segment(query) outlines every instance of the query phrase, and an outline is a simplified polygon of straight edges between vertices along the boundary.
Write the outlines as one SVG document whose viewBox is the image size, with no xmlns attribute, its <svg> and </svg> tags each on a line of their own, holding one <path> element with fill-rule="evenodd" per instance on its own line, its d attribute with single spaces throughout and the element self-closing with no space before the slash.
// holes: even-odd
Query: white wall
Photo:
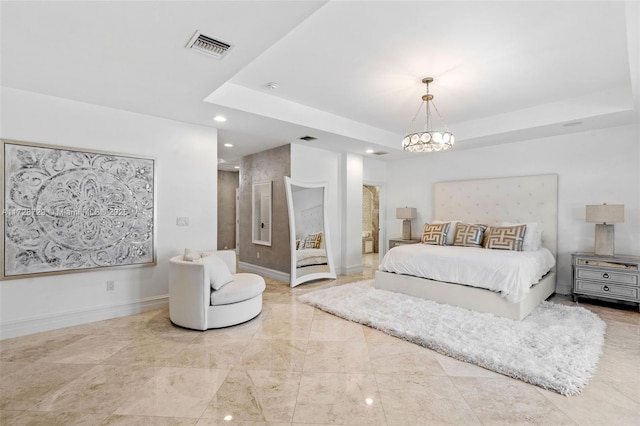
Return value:
<svg viewBox="0 0 640 426">
<path fill-rule="evenodd" d="M 357 154 L 345 153 L 343 156 L 343 161 L 342 165 L 343 169 L 342 179 L 343 195 L 342 224 L 343 228 L 342 265 L 341 273 L 346 274 L 357 274 L 363 271 L 362 257 L 362 190 L 364 169 L 362 156 Z"/>
<path fill-rule="evenodd" d="M 334 262 L 337 272 L 341 271 L 342 247 L 341 242 L 343 238 L 341 219 L 342 204 L 341 199 L 342 190 L 340 182 L 341 153 L 303 146 L 298 144 L 291 144 L 291 178 L 298 181 L 313 183 L 327 182 L 328 186 L 327 198 L 329 215 L 328 219 L 331 245 L 333 252 Z"/>
<path fill-rule="evenodd" d="M 181 253 L 185 247 L 215 249 L 217 239 L 217 130 L 38 94 L 2 87 L 1 120 L 0 134 L 2 138 L 155 157 L 157 168 L 156 174 L 157 219 L 156 232 L 158 265 L 154 267 L 115 269 L 0 282 L 0 333 L 3 338 L 125 315 L 166 305 L 168 289 L 167 259 L 173 255 Z M 176 227 L 176 216 L 190 217 L 190 227 Z M 115 292 L 106 292 L 106 280 L 115 280 Z"/>
<path fill-rule="evenodd" d="M 385 184 L 387 179 L 387 162 L 368 157 L 363 157 L 363 178 L 364 184 L 380 186 Z"/>
<path fill-rule="evenodd" d="M 585 204 L 625 204 L 625 222 L 615 225 L 617 253 L 640 255 L 640 150 L 638 125 L 617 127 L 476 149 L 419 155 L 414 158 L 390 163 L 388 167 L 387 226 L 388 232 L 400 235 L 402 222 L 396 219 L 392 211 L 397 206 L 409 206 L 418 208 L 418 217 L 412 223 L 414 237 L 420 232 L 423 223 L 432 219 L 433 183 L 442 181 L 555 173 L 559 175 L 558 240 L 558 292 L 569 294 L 571 278 L 570 253 L 578 251 L 592 251 L 594 243 L 594 225 L 585 223 Z"/>
</svg>

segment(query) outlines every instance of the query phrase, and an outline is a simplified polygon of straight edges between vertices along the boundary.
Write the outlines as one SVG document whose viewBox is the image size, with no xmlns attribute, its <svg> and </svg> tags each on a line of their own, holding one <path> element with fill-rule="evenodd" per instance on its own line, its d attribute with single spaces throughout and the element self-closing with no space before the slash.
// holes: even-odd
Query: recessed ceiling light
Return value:
<svg viewBox="0 0 640 426">
<path fill-rule="evenodd" d="M 218 122 L 225 122 L 227 120 L 226 117 L 225 117 L 221 115 L 218 115 L 214 117 L 214 120 Z"/>
<path fill-rule="evenodd" d="M 240 166 L 234 166 L 234 169 L 240 169 Z"/>
<path fill-rule="evenodd" d="M 267 84 L 266 82 L 266 87 L 272 90 L 275 90 L 279 88 L 279 87 L 278 83 L 274 82 L 268 82 Z"/>
<path fill-rule="evenodd" d="M 233 144 L 229 143 L 225 143 L 224 146 L 227 147 L 233 147 Z"/>
<path fill-rule="evenodd" d="M 368 149 L 367 148 L 366 153 L 370 154 L 376 152 L 372 149 Z"/>
</svg>

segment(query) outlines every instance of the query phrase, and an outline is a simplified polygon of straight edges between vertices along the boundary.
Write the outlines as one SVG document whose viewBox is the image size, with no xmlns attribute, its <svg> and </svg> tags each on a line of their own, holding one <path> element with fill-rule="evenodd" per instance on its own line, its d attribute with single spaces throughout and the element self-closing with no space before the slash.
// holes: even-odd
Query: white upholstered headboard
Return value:
<svg viewBox="0 0 640 426">
<path fill-rule="evenodd" d="M 523 223 L 528 222 L 540 222 L 543 227 L 543 244 L 557 259 L 557 246 L 558 176 L 554 174 L 542 175 L 484 179 L 474 180 L 442 182 L 434 184 L 434 220 L 460 220 L 467 223 L 480 223 L 488 225 L 496 225 L 503 221 Z"/>
</svg>

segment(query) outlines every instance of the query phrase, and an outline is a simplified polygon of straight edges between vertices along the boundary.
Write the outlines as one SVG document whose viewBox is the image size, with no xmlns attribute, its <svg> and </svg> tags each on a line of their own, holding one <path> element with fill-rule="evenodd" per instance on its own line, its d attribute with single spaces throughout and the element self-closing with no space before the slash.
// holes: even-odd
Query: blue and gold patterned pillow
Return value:
<svg viewBox="0 0 640 426">
<path fill-rule="evenodd" d="M 480 224 L 471 224 L 457 223 L 456 226 L 453 246 L 478 247 L 482 247 L 484 232 L 488 226 Z"/>
<path fill-rule="evenodd" d="M 447 235 L 449 228 L 449 223 L 434 224 L 430 224 L 426 223 L 423 228 L 423 233 L 421 239 L 422 244 L 437 245 L 445 245 L 447 240 Z"/>
<path fill-rule="evenodd" d="M 526 225 L 521 225 L 517 226 L 503 226 L 497 227 L 491 226 L 487 231 L 485 236 L 484 247 L 490 249 L 497 249 L 517 251 L 522 251 L 524 238 L 526 230 Z"/>
</svg>

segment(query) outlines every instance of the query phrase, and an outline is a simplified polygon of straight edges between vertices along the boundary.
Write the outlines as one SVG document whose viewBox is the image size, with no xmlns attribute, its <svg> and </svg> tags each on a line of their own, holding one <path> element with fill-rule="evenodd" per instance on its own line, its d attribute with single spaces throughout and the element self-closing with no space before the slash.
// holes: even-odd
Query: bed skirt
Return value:
<svg viewBox="0 0 640 426">
<path fill-rule="evenodd" d="M 503 298 L 498 292 L 470 286 L 443 282 L 412 276 L 380 271 L 376 271 L 374 284 L 375 288 L 406 294 L 412 296 L 468 309 L 480 312 L 491 313 L 497 316 L 518 320 L 522 320 L 541 302 L 545 300 L 555 292 L 556 284 L 556 273 L 554 269 L 545 275 L 539 282 L 531 287 L 530 291 L 520 303 L 512 303 Z"/>
</svg>

